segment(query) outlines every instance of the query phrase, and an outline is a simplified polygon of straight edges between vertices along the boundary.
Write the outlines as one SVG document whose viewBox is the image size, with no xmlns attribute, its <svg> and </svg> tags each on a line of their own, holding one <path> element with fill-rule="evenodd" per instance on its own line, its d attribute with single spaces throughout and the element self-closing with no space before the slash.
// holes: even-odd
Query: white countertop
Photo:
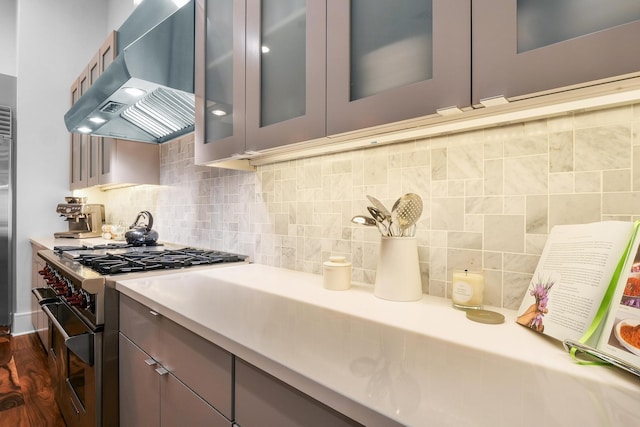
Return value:
<svg viewBox="0 0 640 427">
<path fill-rule="evenodd" d="M 404 425 L 471 426 L 635 426 L 640 418 L 640 378 L 611 367 L 577 365 L 558 343 L 514 323 L 515 312 L 500 310 L 506 317 L 505 324 L 491 325 L 473 322 L 467 319 L 464 312 L 453 309 L 450 300 L 426 296 L 416 302 L 391 302 L 374 297 L 372 286 L 355 284 L 347 291 L 330 291 L 323 288 L 322 276 L 253 264 L 119 281 L 115 286 L 118 290 L 244 359 L 366 425 L 382 425 L 379 413 Z"/>
<path fill-rule="evenodd" d="M 119 244 L 122 243 L 127 243 L 123 240 L 112 240 L 104 239 L 100 237 L 79 239 L 71 238 L 55 238 L 53 235 L 49 237 L 30 238 L 30 241 L 46 248 L 47 249 L 52 249 L 56 246 L 80 246 L 85 245 L 90 246 L 113 243 Z"/>
</svg>

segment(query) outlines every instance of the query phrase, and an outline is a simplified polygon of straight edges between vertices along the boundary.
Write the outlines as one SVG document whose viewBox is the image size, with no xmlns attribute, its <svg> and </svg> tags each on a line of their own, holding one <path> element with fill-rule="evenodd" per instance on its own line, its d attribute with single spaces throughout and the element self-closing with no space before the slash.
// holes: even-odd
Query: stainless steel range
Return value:
<svg viewBox="0 0 640 427">
<path fill-rule="evenodd" d="M 58 404 L 68 426 L 118 426 L 118 294 L 114 286 L 116 280 L 147 275 L 167 274 L 183 268 L 213 268 L 248 262 L 248 257 L 227 252 L 177 247 L 159 244 L 155 246 L 135 246 L 122 243 L 99 246 L 63 246 L 37 252 L 39 256 L 46 261 L 46 267 L 40 273 L 47 283 L 47 287 L 32 290 L 49 320 L 49 327 L 45 346 L 48 350 L 49 366 Z"/>
</svg>

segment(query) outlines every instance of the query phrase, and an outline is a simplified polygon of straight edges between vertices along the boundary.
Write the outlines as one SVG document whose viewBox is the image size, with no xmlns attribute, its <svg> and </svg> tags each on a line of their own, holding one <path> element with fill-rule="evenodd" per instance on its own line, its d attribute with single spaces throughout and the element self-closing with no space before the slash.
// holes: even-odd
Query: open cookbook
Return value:
<svg viewBox="0 0 640 427">
<path fill-rule="evenodd" d="M 576 351 L 585 352 L 640 376 L 640 232 L 640 222 L 605 221 L 597 223 L 555 226 L 551 231 L 532 279 L 518 312 L 517 322 L 536 331 L 563 341 L 566 348 L 575 356 Z"/>
</svg>

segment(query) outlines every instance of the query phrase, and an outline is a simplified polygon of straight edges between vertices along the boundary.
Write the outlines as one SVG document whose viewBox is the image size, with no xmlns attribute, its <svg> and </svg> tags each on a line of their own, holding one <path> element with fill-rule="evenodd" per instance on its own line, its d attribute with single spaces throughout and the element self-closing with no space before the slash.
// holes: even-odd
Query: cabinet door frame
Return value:
<svg viewBox="0 0 640 427">
<path fill-rule="evenodd" d="M 432 79 L 387 90 L 371 96 L 350 101 L 350 2 L 342 0 L 327 0 L 327 25 L 331 30 L 327 32 L 327 136 L 434 114 L 441 108 L 456 107 L 462 108 L 470 105 L 471 81 L 471 34 L 470 23 L 471 6 L 469 0 L 433 0 L 433 30 Z"/>
<path fill-rule="evenodd" d="M 88 170 L 87 166 L 88 162 L 88 150 L 87 150 L 90 139 L 89 135 L 79 134 L 72 134 L 71 149 L 71 183 L 70 188 L 71 190 L 87 188 L 88 186 Z"/>
<path fill-rule="evenodd" d="M 87 184 L 89 187 L 99 185 L 102 172 L 101 168 L 102 164 L 102 153 L 103 137 L 89 136 L 87 143 Z"/>
<path fill-rule="evenodd" d="M 196 164 L 204 164 L 217 160 L 230 158 L 245 152 L 245 14 L 246 8 L 244 0 L 233 0 L 233 122 L 233 134 L 229 137 L 207 142 L 206 137 L 206 123 L 205 118 L 206 100 L 206 0 L 196 0 L 195 53 L 194 89 L 195 95 L 195 134 L 194 155 Z"/>
<path fill-rule="evenodd" d="M 100 65 L 100 55 L 98 51 L 96 53 L 89 63 L 87 67 L 87 74 L 89 83 L 89 87 L 92 86 L 101 74 L 102 73 Z"/>
<path fill-rule="evenodd" d="M 261 126 L 261 32 L 261 0 L 247 0 L 246 28 L 246 88 L 247 92 L 246 111 L 246 151 L 259 151 L 326 136 L 326 71 L 325 62 L 327 46 L 326 41 L 327 28 L 326 23 L 326 0 L 308 1 L 306 5 L 307 16 L 306 21 L 306 102 L 305 115 L 266 126 Z"/>
<path fill-rule="evenodd" d="M 632 40 L 640 40 L 640 20 L 524 52 L 519 54 L 517 50 L 517 2 L 510 0 L 495 0 L 487 4 L 483 2 L 473 2 L 472 10 L 473 70 L 473 89 L 472 100 L 475 106 L 481 99 L 503 96 L 509 99 L 517 99 L 545 92 L 556 92 L 563 88 L 588 85 L 603 79 L 614 80 L 631 73 L 640 74 L 640 51 Z M 636 46 L 634 55 L 631 46 Z M 625 39 L 630 43 L 619 43 Z"/>
<path fill-rule="evenodd" d="M 100 74 L 111 64 L 117 55 L 117 31 L 112 31 L 103 43 L 99 50 L 98 55 L 99 66 Z"/>
<path fill-rule="evenodd" d="M 123 426 L 144 424 L 149 425 L 160 425 L 161 415 L 161 405 L 160 394 L 162 377 L 155 370 L 158 365 L 150 361 L 152 358 L 127 337 L 123 333 L 118 333 L 120 362 L 119 375 L 120 422 Z"/>
<path fill-rule="evenodd" d="M 75 168 L 76 162 L 74 161 L 75 141 L 76 136 L 71 132 L 69 135 L 69 184 L 71 189 L 80 188 L 75 185 L 78 184 L 74 181 L 75 175 Z M 70 88 L 70 105 L 73 106 L 80 96 L 79 91 L 79 81 L 77 78 L 72 84 Z"/>
</svg>

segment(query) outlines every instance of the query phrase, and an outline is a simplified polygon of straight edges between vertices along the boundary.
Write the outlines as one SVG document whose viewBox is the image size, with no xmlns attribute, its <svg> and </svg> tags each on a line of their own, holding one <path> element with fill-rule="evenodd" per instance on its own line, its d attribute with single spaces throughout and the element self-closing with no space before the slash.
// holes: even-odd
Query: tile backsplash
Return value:
<svg viewBox="0 0 640 427">
<path fill-rule="evenodd" d="M 367 214 L 367 193 L 375 196 L 388 207 L 403 193 L 414 192 L 423 198 L 425 209 L 416 229 L 424 293 L 450 298 L 451 270 L 458 268 L 484 268 L 486 280 L 485 305 L 515 309 L 520 305 L 551 227 L 557 224 L 590 222 L 610 219 L 631 220 L 640 219 L 640 104 L 598 110 L 575 112 L 552 118 L 508 124 L 491 128 L 262 166 L 255 172 L 242 172 L 194 165 L 193 138 L 184 138 L 161 145 L 161 186 L 141 186 L 103 192 L 109 222 L 130 224 L 139 210 L 151 210 L 161 240 L 249 254 L 253 262 L 321 274 L 322 264 L 331 255 L 345 255 L 353 264 L 353 280 L 370 283 L 374 282 L 380 238 L 377 228 L 357 226 L 349 221 L 355 214 Z"/>
</svg>

